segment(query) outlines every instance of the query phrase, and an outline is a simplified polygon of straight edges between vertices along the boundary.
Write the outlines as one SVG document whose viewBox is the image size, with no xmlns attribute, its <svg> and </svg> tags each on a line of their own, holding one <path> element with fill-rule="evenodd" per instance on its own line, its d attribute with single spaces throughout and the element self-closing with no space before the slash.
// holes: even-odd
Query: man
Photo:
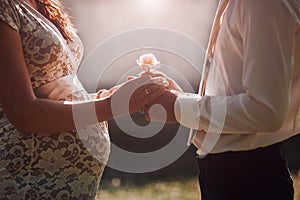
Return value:
<svg viewBox="0 0 300 200">
<path fill-rule="evenodd" d="M 244 199 L 278 199 L 282 200 L 293 199 L 293 183 L 286 165 L 282 148 L 281 142 L 300 132 L 300 7 L 300 0 L 220 0 L 209 43 L 200 90 L 200 95 L 196 96 L 184 95 L 177 95 L 169 91 L 156 100 L 153 104 L 163 104 L 168 114 L 167 122 L 177 122 L 196 131 L 192 139 L 193 144 L 198 148 L 200 173 L 199 178 L 201 190 L 202 200 Z M 160 120 L 160 114 L 150 110 L 151 120 Z M 152 76 L 159 76 L 161 73 L 152 72 Z M 208 137 L 215 138 L 207 142 Z"/>
</svg>

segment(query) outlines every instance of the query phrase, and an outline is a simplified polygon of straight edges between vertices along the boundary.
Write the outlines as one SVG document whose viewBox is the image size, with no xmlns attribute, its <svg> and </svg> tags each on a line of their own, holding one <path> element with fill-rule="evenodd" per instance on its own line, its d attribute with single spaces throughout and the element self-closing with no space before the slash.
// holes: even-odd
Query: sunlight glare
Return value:
<svg viewBox="0 0 300 200">
<path fill-rule="evenodd" d="M 154 12 L 159 10 L 165 5 L 166 1 L 167 0 L 138 0 L 140 8 L 144 9 L 146 11 L 150 12 Z"/>
</svg>

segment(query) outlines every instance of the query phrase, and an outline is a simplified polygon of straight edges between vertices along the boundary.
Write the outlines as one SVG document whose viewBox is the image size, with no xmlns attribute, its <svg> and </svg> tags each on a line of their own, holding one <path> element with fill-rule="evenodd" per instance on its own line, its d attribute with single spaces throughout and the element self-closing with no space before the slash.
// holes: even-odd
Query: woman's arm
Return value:
<svg viewBox="0 0 300 200">
<path fill-rule="evenodd" d="M 20 37 L 18 33 L 0 20 L 0 36 L 1 40 L 0 59 L 0 102 L 6 115 L 11 123 L 18 129 L 25 132 L 31 132 L 43 134 L 66 131 L 75 130 L 75 126 L 73 118 L 72 106 L 76 106 L 76 110 L 84 112 L 94 105 L 98 121 L 105 121 L 113 118 L 111 107 L 111 100 L 114 95 L 119 98 L 125 93 L 128 88 L 134 87 L 139 85 L 148 84 L 137 89 L 134 94 L 129 106 L 131 112 L 137 112 L 143 105 L 143 103 L 148 103 L 148 100 L 154 99 L 164 92 L 164 88 L 156 83 L 162 80 L 153 80 L 148 77 L 133 80 L 125 84 L 115 92 L 112 96 L 92 102 L 77 103 L 76 105 L 65 104 L 64 102 L 45 99 L 36 98 L 33 91 L 28 71 L 24 60 Z M 153 92 L 150 98 L 145 98 L 144 91 L 147 88 Z M 96 123 L 90 115 L 90 118 L 85 118 L 85 124 Z M 130 114 L 128 113 L 119 113 L 122 114 Z"/>
</svg>

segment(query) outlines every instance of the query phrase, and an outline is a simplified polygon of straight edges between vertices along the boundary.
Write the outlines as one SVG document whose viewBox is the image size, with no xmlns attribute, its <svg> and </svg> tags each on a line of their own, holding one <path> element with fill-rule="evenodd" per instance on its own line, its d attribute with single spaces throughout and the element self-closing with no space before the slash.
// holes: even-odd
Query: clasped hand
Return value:
<svg viewBox="0 0 300 200">
<path fill-rule="evenodd" d="M 159 71 L 155 70 L 149 70 L 151 71 L 144 72 L 139 75 L 139 77 L 142 77 L 149 76 L 152 78 L 161 78 L 167 82 L 167 83 L 168 84 L 164 85 L 165 89 L 163 93 L 157 97 L 151 96 L 153 95 L 148 95 L 149 100 L 141 109 L 141 110 L 144 114 L 146 120 L 149 121 L 154 121 L 170 123 L 175 123 L 177 122 L 174 111 L 174 107 L 175 101 L 178 95 L 178 94 L 183 92 L 182 90 L 175 81 L 163 73 Z M 135 79 L 138 77 L 129 77 L 129 79 Z M 159 106 L 154 106 L 156 105 L 161 105 Z"/>
<path fill-rule="evenodd" d="M 143 112 L 146 120 L 151 121 L 149 120 L 155 121 L 171 123 L 177 122 L 174 113 L 174 104 L 177 97 L 177 92 L 181 92 L 180 87 L 171 79 L 164 74 L 157 71 L 151 70 L 151 71 L 143 73 L 136 77 L 128 77 L 128 81 L 122 84 L 118 85 L 114 87 L 109 90 L 103 90 L 99 91 L 97 97 L 100 98 L 109 98 L 111 103 L 111 107 L 113 118 L 126 115 L 137 112 Z M 157 105 L 157 104 L 162 106 L 161 109 L 152 109 L 153 105 Z M 166 119 L 165 113 L 167 113 L 167 117 Z"/>
</svg>

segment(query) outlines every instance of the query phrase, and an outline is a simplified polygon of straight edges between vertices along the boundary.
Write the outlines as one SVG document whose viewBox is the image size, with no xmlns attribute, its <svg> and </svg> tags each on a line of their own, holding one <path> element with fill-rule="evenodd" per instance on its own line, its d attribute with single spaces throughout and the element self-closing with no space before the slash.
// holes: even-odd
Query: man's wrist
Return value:
<svg viewBox="0 0 300 200">
<path fill-rule="evenodd" d="M 200 128 L 199 127 L 198 114 L 199 116 L 199 108 L 198 101 L 200 97 L 199 95 L 192 95 L 180 94 L 182 95 L 178 95 L 177 99 L 175 100 L 174 107 L 174 114 L 177 121 L 181 124 L 189 128 L 196 129 Z"/>
</svg>

